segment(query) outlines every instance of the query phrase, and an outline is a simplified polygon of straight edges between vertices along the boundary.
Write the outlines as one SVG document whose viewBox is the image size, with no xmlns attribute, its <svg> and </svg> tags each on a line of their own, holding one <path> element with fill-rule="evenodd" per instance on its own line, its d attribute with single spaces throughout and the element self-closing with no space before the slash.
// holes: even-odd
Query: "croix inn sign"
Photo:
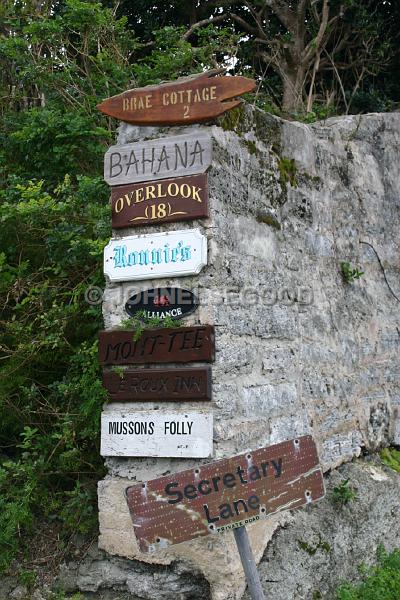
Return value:
<svg viewBox="0 0 400 600">
<path fill-rule="evenodd" d="M 310 435 L 256 450 L 177 473 L 172 473 L 157 479 L 131 486 L 126 489 L 126 497 L 141 552 L 151 552 L 207 534 L 224 532 L 259 520 L 279 511 L 300 507 L 324 498 L 324 484 L 315 444 Z"/>
<path fill-rule="evenodd" d="M 111 370 L 103 372 L 103 385 L 107 390 L 111 401 L 130 401 L 163 400 L 171 401 L 176 400 L 211 400 L 211 367 L 180 368 L 170 367 L 159 369 L 127 369 L 117 373 Z"/>
<path fill-rule="evenodd" d="M 195 130 L 189 134 L 152 140 L 125 145 L 111 146 L 105 155 L 104 164 L 104 179 L 109 185 L 113 186 L 139 182 L 158 180 L 204 173 L 211 165 L 212 144 L 210 135 L 200 130 Z"/>
<path fill-rule="evenodd" d="M 164 180 L 160 182 L 145 182 L 138 184 L 130 184 L 122 186 L 115 186 L 111 188 L 112 219 L 112 228 L 130 227 L 142 225 L 149 225 L 161 222 L 173 222 L 206 217 L 208 216 L 208 174 L 200 174 L 195 176 Z"/>
<path fill-rule="evenodd" d="M 179 79 L 173 82 L 133 89 L 107 99 L 96 107 L 105 114 L 127 122 L 145 125 L 157 125 L 187 124 L 212 120 L 240 104 L 241 100 L 227 100 L 251 91 L 255 88 L 256 84 L 254 80 L 239 76 L 218 76 L 224 70 L 215 70 Z"/>
<path fill-rule="evenodd" d="M 207 263 L 207 238 L 197 229 L 186 229 L 177 231 L 147 234 L 126 237 L 119 239 L 112 239 L 104 250 L 104 273 L 113 281 L 119 281 L 140 280 L 173 276 L 182 276 L 198 274 Z"/>
<path fill-rule="evenodd" d="M 145 290 L 130 297 L 125 305 L 125 309 L 128 314 L 133 317 L 139 312 L 145 315 L 146 318 L 155 318 L 164 319 L 168 317 L 172 319 L 179 319 L 193 312 L 198 306 L 198 301 L 195 295 L 190 291 L 183 288 L 171 287 L 164 287 Z"/>
</svg>

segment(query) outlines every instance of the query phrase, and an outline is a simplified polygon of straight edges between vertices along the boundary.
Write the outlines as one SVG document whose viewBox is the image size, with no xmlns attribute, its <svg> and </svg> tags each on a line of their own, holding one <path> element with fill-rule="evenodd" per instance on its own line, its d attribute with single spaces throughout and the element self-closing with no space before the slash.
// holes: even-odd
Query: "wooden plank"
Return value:
<svg viewBox="0 0 400 600">
<path fill-rule="evenodd" d="M 104 179 L 111 186 L 140 182 L 159 180 L 205 173 L 211 164 L 212 146 L 211 136 L 203 130 L 196 129 L 189 134 L 171 137 L 167 137 L 129 144 L 112 146 L 105 154 L 104 165 Z"/>
<path fill-rule="evenodd" d="M 111 239 L 104 250 L 104 273 L 109 277 L 110 281 L 128 281 L 193 275 L 198 274 L 207 263 L 207 239 L 197 228 L 130 236 L 118 239 Z"/>
<path fill-rule="evenodd" d="M 153 182 L 145 182 L 138 184 L 130 184 L 122 186 L 115 186 L 111 188 L 112 219 L 112 228 L 118 228 L 131 227 L 189 220 L 208 217 L 208 178 L 207 174 L 194 175 L 194 176 L 163 180 L 157 183 Z"/>
<path fill-rule="evenodd" d="M 169 401 L 196 400 L 211 400 L 211 367 L 183 368 L 170 367 L 161 369 L 128 369 L 117 372 L 111 370 L 103 372 L 103 385 L 107 389 L 110 401 L 136 401 L 159 400 Z"/>
<path fill-rule="evenodd" d="M 212 413 L 207 411 L 175 411 L 171 410 L 165 411 L 151 411 L 103 412 L 101 420 L 101 456 L 160 457 L 203 458 L 212 456 L 213 430 L 213 424 Z"/>
<path fill-rule="evenodd" d="M 130 297 L 125 305 L 125 309 L 128 314 L 133 317 L 140 311 L 147 318 L 155 318 L 164 319 L 168 317 L 174 320 L 182 318 L 190 314 L 197 309 L 199 302 L 194 293 L 189 290 L 179 287 L 164 287 L 160 288 L 153 288 L 144 290 Z"/>
<path fill-rule="evenodd" d="M 213 362 L 215 358 L 214 339 L 215 341 L 214 329 L 211 325 L 202 326 L 150 329 L 144 330 L 140 338 L 136 342 L 134 338 L 135 332 L 130 330 L 99 331 L 99 362 L 103 365 L 112 364 L 116 365 L 131 364 L 143 364 L 180 362 L 184 363 L 200 361 Z"/>
<path fill-rule="evenodd" d="M 126 491 L 127 500 L 139 545 L 142 552 L 151 552 L 198 537 L 228 531 L 262 519 L 282 510 L 297 508 L 318 500 L 324 497 L 324 484 L 315 444 L 309 435 L 229 458 L 220 460 L 129 487 Z"/>
<path fill-rule="evenodd" d="M 105 100 L 97 106 L 100 111 L 109 116 L 131 123 L 146 125 L 165 125 L 199 123 L 211 120 L 236 107 L 240 104 L 240 100 L 225 101 L 255 89 L 256 83 L 253 79 L 246 78 L 242 76 L 216 76 L 221 72 L 215 70 L 200 74 L 183 78 L 176 81 L 129 90 Z"/>
</svg>

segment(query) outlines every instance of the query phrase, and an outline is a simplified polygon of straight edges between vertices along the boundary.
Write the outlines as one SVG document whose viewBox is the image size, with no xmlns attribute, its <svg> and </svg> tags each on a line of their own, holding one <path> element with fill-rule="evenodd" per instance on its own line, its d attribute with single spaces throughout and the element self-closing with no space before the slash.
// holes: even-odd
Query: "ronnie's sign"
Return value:
<svg viewBox="0 0 400 600">
<path fill-rule="evenodd" d="M 103 412 L 101 422 L 101 456 L 160 457 L 168 457 L 205 458 L 212 456 L 212 430 L 213 422 L 211 412 L 204 411 L 154 411 L 150 413 L 147 411 L 123 412 L 115 410 L 111 412 Z"/>
<path fill-rule="evenodd" d="M 211 367 L 180 368 L 169 367 L 170 368 L 142 369 L 127 369 L 116 372 L 112 370 L 103 372 L 103 385 L 107 389 L 110 400 L 115 401 L 178 400 L 211 400 Z"/>
<path fill-rule="evenodd" d="M 105 155 L 104 166 L 104 178 L 108 184 L 113 186 L 131 183 L 158 180 L 204 173 L 211 164 L 211 136 L 205 132 L 198 129 L 189 134 L 152 140 L 119 146 L 111 146 Z"/>
<path fill-rule="evenodd" d="M 183 288 L 171 287 L 148 289 L 136 294 L 129 298 L 125 305 L 125 309 L 129 315 L 133 317 L 139 312 L 143 314 L 147 318 L 158 318 L 163 320 L 167 317 L 174 319 L 179 319 L 193 312 L 198 306 L 198 300 L 192 292 Z"/>
<path fill-rule="evenodd" d="M 136 364 L 182 362 L 182 363 L 199 361 L 212 362 L 215 356 L 214 351 L 214 328 L 208 325 L 203 326 L 151 329 L 144 330 L 139 339 L 134 339 L 134 331 L 125 330 L 99 331 L 99 361 L 101 365 L 113 364 L 117 365 L 128 364 Z"/>
<path fill-rule="evenodd" d="M 255 88 L 255 81 L 241 76 L 216 76 L 222 71 L 212 71 L 179 79 L 173 82 L 129 90 L 120 94 L 107 99 L 96 107 L 105 114 L 127 122 L 145 125 L 160 124 L 158 125 L 185 124 L 206 121 L 217 117 L 240 104 L 240 100 L 227 100 L 251 91 Z"/>
<path fill-rule="evenodd" d="M 176 231 L 155 233 L 133 236 L 110 240 L 104 250 L 104 273 L 113 281 L 124 281 L 198 274 L 207 263 L 207 239 L 197 228 Z"/>
<path fill-rule="evenodd" d="M 190 220 L 208 216 L 208 177 L 206 173 L 194 176 L 163 180 L 156 182 L 146 182 L 138 184 L 130 184 L 122 186 L 111 187 L 112 219 L 113 228 L 133 227 L 152 224 Z"/>
<path fill-rule="evenodd" d="M 139 545 L 142 552 L 149 552 L 211 533 L 222 532 L 254 522 L 282 510 L 297 508 L 320 499 L 324 496 L 324 483 L 315 445 L 310 435 L 225 459 L 128 487 L 125 493 Z"/>
</svg>

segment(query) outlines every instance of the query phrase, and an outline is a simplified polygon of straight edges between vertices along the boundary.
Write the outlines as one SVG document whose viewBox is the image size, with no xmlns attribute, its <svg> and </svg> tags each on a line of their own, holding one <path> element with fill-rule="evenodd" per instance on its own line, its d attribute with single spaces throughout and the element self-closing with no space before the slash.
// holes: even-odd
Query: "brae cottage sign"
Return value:
<svg viewBox="0 0 400 600">
<path fill-rule="evenodd" d="M 127 500 L 139 546 L 143 552 L 150 552 L 208 534 L 227 531 L 267 517 L 276 512 L 300 507 L 323 498 L 324 494 L 323 478 L 314 441 L 310 436 L 306 436 L 194 468 L 128 487 L 126 491 Z"/>
<path fill-rule="evenodd" d="M 176 81 L 129 90 L 105 100 L 97 106 L 100 111 L 109 116 L 131 123 L 142 125 L 180 125 L 202 122 L 212 120 L 240 104 L 240 100 L 225 101 L 253 90 L 256 84 L 254 80 L 239 76 L 217 76 L 225 70 L 215 70 L 183 78 Z"/>
</svg>

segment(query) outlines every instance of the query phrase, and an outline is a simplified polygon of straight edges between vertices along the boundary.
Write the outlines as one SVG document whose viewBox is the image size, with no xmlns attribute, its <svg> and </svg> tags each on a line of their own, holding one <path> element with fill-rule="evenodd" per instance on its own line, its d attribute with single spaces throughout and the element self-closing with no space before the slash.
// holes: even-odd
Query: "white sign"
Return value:
<svg viewBox="0 0 400 600">
<path fill-rule="evenodd" d="M 212 141 L 209 134 L 200 130 L 195 130 L 189 134 L 118 146 L 113 146 L 106 152 L 104 162 L 104 178 L 107 183 L 112 186 L 130 183 L 184 176 L 203 173 L 208 169 L 211 164 Z"/>
<path fill-rule="evenodd" d="M 173 276 L 182 276 L 198 274 L 207 263 L 207 238 L 197 229 L 188 229 L 184 230 L 129 236 L 119 239 L 111 239 L 104 250 L 104 273 L 113 281 L 141 280 Z"/>
<path fill-rule="evenodd" d="M 103 412 L 101 423 L 101 455 L 105 456 L 205 458 L 212 456 L 213 428 L 212 413 L 204 411 L 179 411 L 173 410 L 165 412 L 160 410 L 132 412 L 128 411 L 116 410 L 112 412 Z"/>
</svg>

